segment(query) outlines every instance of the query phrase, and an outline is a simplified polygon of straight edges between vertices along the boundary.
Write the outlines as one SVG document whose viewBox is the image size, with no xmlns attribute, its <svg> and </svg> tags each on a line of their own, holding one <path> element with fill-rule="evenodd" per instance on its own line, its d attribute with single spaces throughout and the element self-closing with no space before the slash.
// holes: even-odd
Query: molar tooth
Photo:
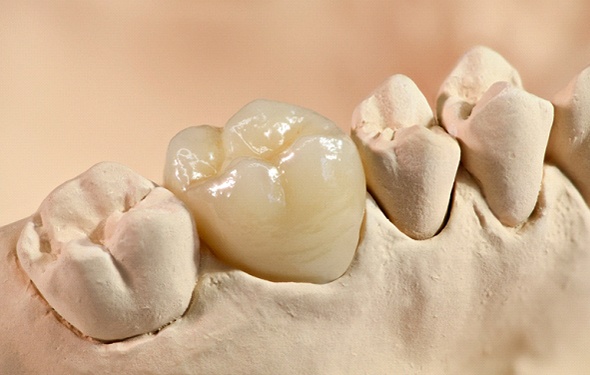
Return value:
<svg viewBox="0 0 590 375">
<path fill-rule="evenodd" d="M 547 152 L 548 159 L 554 162 L 569 176 L 580 191 L 586 202 L 590 205 L 590 66 L 575 77 L 565 88 L 555 95 L 553 102 L 555 109 L 555 117 L 549 140 Z"/>
<path fill-rule="evenodd" d="M 38 211 L 26 224 L 17 245 L 19 263 L 47 302 L 64 319 L 84 334 L 99 340 L 114 341 L 157 330 L 181 316 L 188 307 L 196 281 L 199 244 L 190 213 L 171 192 L 152 183 L 125 167 L 112 163 L 101 163 L 74 179 L 59 186 L 44 200 Z"/>
<path fill-rule="evenodd" d="M 450 97 L 445 101 L 441 117 L 443 126 L 458 139 L 461 146 L 463 165 L 479 182 L 484 195 L 492 211 L 505 226 L 517 226 L 529 217 L 535 207 L 542 180 L 544 156 L 552 121 L 553 107 L 550 103 L 506 82 L 496 82 L 482 95 L 469 114 L 464 109 L 465 103 L 464 98 Z M 488 72 L 474 69 L 470 72 L 481 77 Z"/>
<path fill-rule="evenodd" d="M 442 227 L 448 210 L 449 202 L 460 157 L 460 150 L 457 142 L 439 127 L 434 125 L 432 112 L 426 99 L 414 83 L 408 77 L 401 75 L 393 75 L 357 107 L 353 115 L 352 126 L 352 136 L 358 147 L 364 164 L 368 187 L 388 217 L 402 232 L 415 239 L 425 239 L 434 236 Z"/>
<path fill-rule="evenodd" d="M 297 281 L 323 283 L 336 279 L 346 271 L 355 253 L 365 206 L 365 184 L 361 161 L 353 142 L 329 120 L 309 110 L 282 103 L 259 100 L 247 105 L 229 120 L 224 129 L 217 133 L 205 126 L 183 131 L 174 137 L 169 146 L 165 170 L 166 186 L 175 192 L 191 208 L 199 228 L 199 233 L 218 257 L 254 275 L 276 281 Z M 177 177 L 186 164 L 178 159 L 180 148 L 192 151 L 186 159 L 198 162 L 202 155 L 216 154 L 212 158 L 220 163 L 216 174 L 205 177 L 187 173 L 193 177 L 188 181 L 180 181 Z M 188 139 L 187 135 L 199 133 L 207 135 Z M 211 151 L 209 142 L 223 145 Z"/>
</svg>

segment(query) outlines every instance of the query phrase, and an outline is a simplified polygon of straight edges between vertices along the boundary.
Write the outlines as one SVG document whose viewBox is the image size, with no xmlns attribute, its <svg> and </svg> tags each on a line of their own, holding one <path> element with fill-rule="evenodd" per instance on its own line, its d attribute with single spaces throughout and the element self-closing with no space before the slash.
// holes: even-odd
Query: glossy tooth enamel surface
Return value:
<svg viewBox="0 0 590 375">
<path fill-rule="evenodd" d="M 104 341 L 115 341 L 157 330 L 180 317 L 188 307 L 196 281 L 199 244 L 190 213 L 171 192 L 152 183 L 125 167 L 112 163 L 101 163 L 74 179 L 56 188 L 42 203 L 37 213 L 28 219 L 20 236 L 17 247 L 18 260 L 24 270 L 48 304 L 64 319 L 84 335 Z"/>
<path fill-rule="evenodd" d="M 441 229 L 446 216 L 460 158 L 460 149 L 458 143 L 441 128 L 435 125 L 432 112 L 426 99 L 411 79 L 402 75 L 396 75 L 391 77 L 358 106 L 353 114 L 352 127 L 352 136 L 358 147 L 364 164 L 368 188 L 388 217 L 402 232 L 415 239 L 426 239 L 432 237 Z"/>
<path fill-rule="evenodd" d="M 547 152 L 548 159 L 556 164 L 569 176 L 580 191 L 586 202 L 590 205 L 590 66 L 577 76 L 561 91 L 554 97 L 553 102 L 555 109 L 555 117 L 549 141 Z"/>
<path fill-rule="evenodd" d="M 224 129 L 202 126 L 185 129 L 173 138 L 168 149 L 164 177 L 166 186 L 174 192 L 189 206 L 195 217 L 200 235 L 219 258 L 256 276 L 274 281 L 296 281 L 324 283 L 334 280 L 345 272 L 354 256 L 364 211 L 365 183 L 361 161 L 353 142 L 329 120 L 309 110 L 282 103 L 263 100 L 257 100 L 247 105 L 229 120 Z"/>
<path fill-rule="evenodd" d="M 464 166 L 479 182 L 484 195 L 492 211 L 504 225 L 514 227 L 525 221 L 531 214 L 536 204 L 543 175 L 543 163 L 553 116 L 553 107 L 550 102 L 532 95 L 520 88 L 520 80 L 517 73 L 502 59 L 496 53 L 481 47 L 467 53 L 443 84 L 437 102 L 440 122 L 448 132 L 459 140 L 462 155 L 461 159 Z"/>
</svg>

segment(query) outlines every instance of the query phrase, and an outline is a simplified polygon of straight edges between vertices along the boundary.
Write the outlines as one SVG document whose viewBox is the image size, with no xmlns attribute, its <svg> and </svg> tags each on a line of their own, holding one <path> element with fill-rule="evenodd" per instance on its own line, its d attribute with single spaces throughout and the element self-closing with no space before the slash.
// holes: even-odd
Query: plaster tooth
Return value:
<svg viewBox="0 0 590 375">
<path fill-rule="evenodd" d="M 523 91 L 521 79 L 515 68 L 496 52 L 486 47 L 478 46 L 466 53 L 441 86 L 437 99 L 437 118 L 447 132 L 458 139 L 461 147 L 462 163 L 469 172 L 479 180 L 480 186 L 493 213 L 504 225 L 514 227 L 526 220 L 532 212 L 536 204 L 543 173 L 543 162 L 553 115 L 553 108 L 550 102 Z"/>
<path fill-rule="evenodd" d="M 387 216 L 402 232 L 415 239 L 426 239 L 435 235 L 444 225 L 460 157 L 460 150 L 457 142 L 440 127 L 435 125 L 432 112 L 426 99 L 411 79 L 402 75 L 394 75 L 385 82 L 357 107 L 353 115 L 352 126 L 352 136 L 359 149 L 364 165 L 368 188 Z"/>
<path fill-rule="evenodd" d="M 565 88 L 555 95 L 553 102 L 555 109 L 555 117 L 548 144 L 547 155 L 548 159 L 556 164 L 560 169 L 566 173 L 580 191 L 586 202 L 590 206 L 590 66 L 575 77 Z"/>
<path fill-rule="evenodd" d="M 60 316 L 85 335 L 104 341 L 116 341 L 157 330 L 180 317 L 188 308 L 196 281 L 199 250 L 199 243 L 190 213 L 182 203 L 169 191 L 152 183 L 125 167 L 112 163 L 101 163 L 74 179 L 59 186 L 44 200 L 39 209 L 26 223 L 17 244 L 17 253 L 20 264 L 43 297 Z"/>
<path fill-rule="evenodd" d="M 536 204 L 541 185 L 543 173 L 543 162 L 553 116 L 553 108 L 550 102 L 537 97 L 506 81 L 499 81 L 491 85 L 479 98 L 475 104 L 466 101 L 464 97 L 452 96 L 442 102 L 441 122 L 448 132 L 457 138 L 461 146 L 462 164 L 479 182 L 482 191 L 491 210 L 504 225 L 514 227 L 525 221 L 531 214 Z M 480 71 L 473 67 L 470 73 L 479 77 L 492 76 L 482 81 L 488 82 L 501 77 L 502 65 L 499 73 L 494 71 L 494 65 L 482 66 Z"/>
<path fill-rule="evenodd" d="M 222 130 L 206 126 L 185 129 L 173 138 L 168 149 L 165 171 L 165 185 L 177 194 L 192 210 L 199 229 L 199 234 L 219 258 L 256 276 L 275 281 L 292 281 L 326 283 L 339 277 L 347 270 L 356 250 L 365 206 L 365 181 L 361 162 L 353 142 L 331 121 L 309 110 L 283 103 L 259 100 L 247 105 L 231 118 Z M 195 171 L 203 165 L 215 173 L 207 174 Z"/>
</svg>

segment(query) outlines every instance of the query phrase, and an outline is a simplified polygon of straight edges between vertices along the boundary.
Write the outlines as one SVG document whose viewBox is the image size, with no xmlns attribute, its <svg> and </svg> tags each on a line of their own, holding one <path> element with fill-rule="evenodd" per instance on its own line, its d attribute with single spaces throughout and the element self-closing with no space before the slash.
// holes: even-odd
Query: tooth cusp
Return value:
<svg viewBox="0 0 590 375">
<path fill-rule="evenodd" d="M 332 122 L 309 110 L 283 103 L 259 100 L 247 105 L 229 120 L 221 134 L 223 162 L 218 174 L 192 183 L 185 191 L 173 185 L 169 186 L 192 210 L 201 236 L 219 258 L 253 275 L 273 281 L 290 281 L 324 283 L 334 280 L 346 271 L 354 255 L 358 241 L 365 203 L 365 182 L 361 162 L 353 142 Z M 173 161 L 179 145 L 185 145 L 197 155 L 206 144 L 206 140 L 192 142 L 181 132 L 170 142 L 165 181 L 173 181 L 177 172 Z"/>
<path fill-rule="evenodd" d="M 490 48 L 483 46 L 477 46 L 468 51 L 461 59 L 443 83 L 437 96 L 436 105 L 437 118 L 441 118 L 446 101 L 451 98 L 459 98 L 461 102 L 467 103 L 471 105 L 475 105 L 490 86 L 497 82 L 504 81 L 512 86 L 522 88 L 522 82 L 518 71 L 507 61 L 499 54 Z"/>
<path fill-rule="evenodd" d="M 210 126 L 194 126 L 185 129 L 178 134 L 171 142 L 167 152 L 164 176 L 164 184 L 172 191 L 176 193 L 186 191 L 191 184 L 200 181 L 217 174 L 221 169 L 224 158 L 221 135 L 221 129 Z M 197 149 L 191 147 L 196 143 L 204 145 Z"/>
<path fill-rule="evenodd" d="M 380 133 L 388 129 L 394 130 L 414 125 L 418 125 L 428 127 L 433 125 L 433 115 L 427 100 L 412 80 L 404 75 L 398 74 L 390 77 L 384 82 L 367 98 L 359 105 L 358 105 L 353 113 L 353 125 L 357 128 L 362 128 L 366 132 Z"/>
<path fill-rule="evenodd" d="M 307 135 L 330 134 L 337 136 L 340 131 L 333 123 L 322 116 L 312 111 L 285 103 L 268 101 L 260 99 L 250 103 L 229 119 L 222 133 L 223 145 L 227 154 L 226 162 L 243 156 L 269 159 L 285 150 L 296 140 Z M 269 103 L 272 103 L 273 110 L 269 112 Z"/>
<path fill-rule="evenodd" d="M 64 319 L 83 334 L 99 340 L 116 341 L 157 330 L 181 316 L 188 307 L 196 280 L 199 243 L 190 214 L 183 204 L 166 189 L 158 187 L 126 168 L 112 163 L 101 163 L 75 179 L 67 182 L 52 192 L 41 205 L 39 210 L 25 226 L 17 243 L 17 253 L 20 264 L 49 305 Z"/>
<path fill-rule="evenodd" d="M 353 115 L 352 136 L 362 157 L 369 190 L 392 223 L 408 236 L 421 240 L 430 238 L 441 230 L 448 210 L 450 198 L 460 157 L 460 150 L 457 142 L 434 123 L 433 115 L 426 99 L 414 83 L 407 76 L 395 75 L 387 80 L 357 107 Z"/>
</svg>

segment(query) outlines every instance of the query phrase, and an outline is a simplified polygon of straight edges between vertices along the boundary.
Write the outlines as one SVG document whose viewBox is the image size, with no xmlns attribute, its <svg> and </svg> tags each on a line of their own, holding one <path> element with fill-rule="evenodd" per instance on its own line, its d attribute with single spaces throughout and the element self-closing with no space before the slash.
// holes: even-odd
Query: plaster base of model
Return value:
<svg viewBox="0 0 590 375">
<path fill-rule="evenodd" d="M 302 283 L 272 283 L 222 265 L 204 249 L 194 300 L 185 315 L 157 333 L 106 345 L 79 336 L 63 324 L 37 292 L 16 260 L 15 248 L 24 220 L 0 229 L 0 312 L 0 373 L 5 374 L 229 374 L 471 374 L 589 374 L 590 363 L 590 212 L 577 190 L 555 167 L 546 167 L 539 203 L 528 222 L 517 228 L 505 228 L 490 211 L 474 181 L 460 168 L 449 222 L 440 234 L 426 241 L 411 240 L 392 225 L 369 197 L 357 255 L 348 271 L 336 281 L 321 285 Z"/>
</svg>

